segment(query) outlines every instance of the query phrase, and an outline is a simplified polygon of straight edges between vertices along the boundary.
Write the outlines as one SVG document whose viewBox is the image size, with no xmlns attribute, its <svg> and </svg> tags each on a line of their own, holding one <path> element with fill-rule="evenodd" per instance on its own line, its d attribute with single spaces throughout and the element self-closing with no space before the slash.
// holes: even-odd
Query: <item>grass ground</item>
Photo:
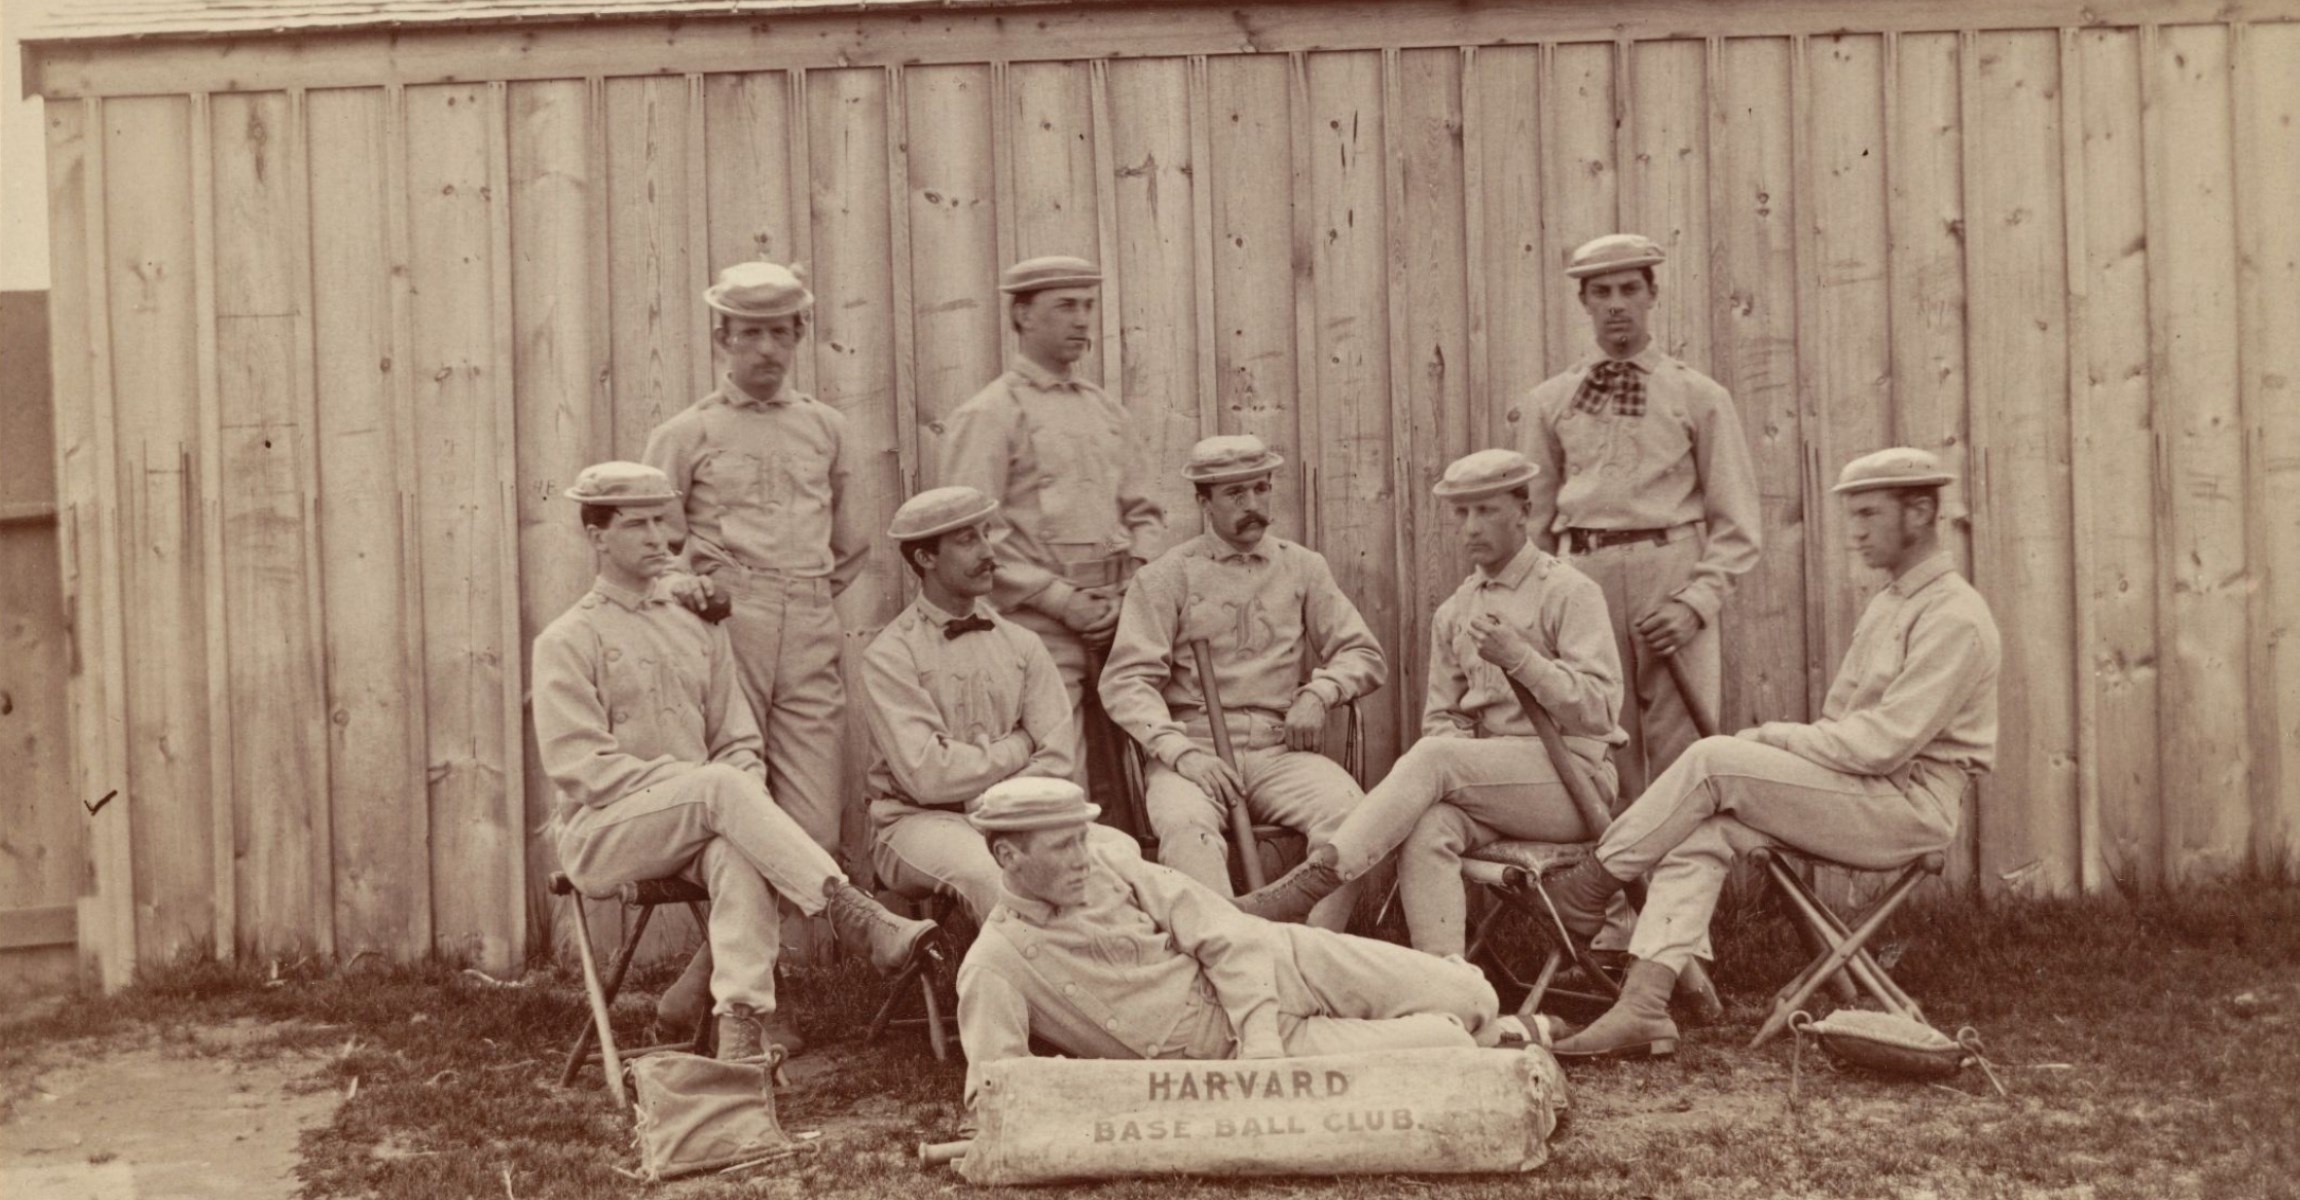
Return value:
<svg viewBox="0 0 2300 1200">
<path fill-rule="evenodd" d="M 1974 1071 L 1938 1086 L 1834 1071 L 1807 1052 L 1792 1105 L 1790 1044 L 1744 1049 L 1774 985 L 1802 959 L 1777 921 L 1721 921 L 1717 980 L 1730 1006 L 1723 1025 L 1689 1032 L 1675 1061 L 1573 1067 L 1573 1121 L 1536 1179 L 1546 1197 L 1918 1196 L 2119 1198 L 2300 1196 L 2300 886 L 2260 883 L 2131 900 L 1912 905 L 1885 936 L 1901 954 L 1894 973 L 1942 1027 L 1977 1026 L 2011 1094 L 2000 1100 Z M 154 972 L 134 990 L 0 1023 L 0 1077 L 12 1102 L 42 1065 L 135 1039 L 209 1047 L 198 1053 L 312 1056 L 307 1086 L 348 1095 L 327 1125 L 303 1135 L 301 1174 L 307 1196 L 577 1198 L 632 1195 L 628 1126 L 601 1091 L 553 1088 L 558 1057 L 585 1010 L 573 978 L 539 973 L 527 987 L 485 987 L 444 965 L 323 970 L 309 964 L 256 968 L 189 962 Z M 916 1035 L 862 1048 L 857 1031 L 879 993 L 868 974 L 838 968 L 793 978 L 786 1000 L 816 1048 L 811 1076 L 780 1097 L 785 1128 L 823 1130 L 823 1153 L 747 1179 L 670 1184 L 672 1196 L 884 1197 L 953 1194 L 966 1188 L 948 1171 L 914 1166 L 912 1146 L 954 1133 L 961 1069 L 933 1062 Z M 1065 1189 L 1118 1200 L 1140 1196 L 1519 1197 L 1527 1180 L 1426 1178 L 1359 1180 L 1160 1180 Z M 204 1042 L 187 1031 L 254 1019 L 266 1034 Z M 626 1037 L 644 1032 L 647 999 L 635 991 L 617 1013 Z"/>
</svg>

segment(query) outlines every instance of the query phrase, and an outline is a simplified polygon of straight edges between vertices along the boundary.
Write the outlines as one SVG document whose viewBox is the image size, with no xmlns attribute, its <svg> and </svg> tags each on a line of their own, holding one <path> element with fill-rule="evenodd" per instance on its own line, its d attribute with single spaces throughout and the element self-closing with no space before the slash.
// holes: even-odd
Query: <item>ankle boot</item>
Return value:
<svg viewBox="0 0 2300 1200">
<path fill-rule="evenodd" d="M 764 1054 L 761 1020 L 756 1011 L 746 1004 L 730 1004 L 728 1011 L 717 1017 L 715 1058 L 726 1061 L 756 1058 Z"/>
<path fill-rule="evenodd" d="M 1612 897 L 1624 887 L 1624 882 L 1614 877 L 1592 855 L 1562 874 L 1541 884 L 1557 910 L 1560 918 L 1570 933 L 1584 939 L 1594 937 L 1604 926 L 1608 907 Z"/>
<path fill-rule="evenodd" d="M 680 975 L 658 998 L 655 1008 L 657 1025 L 663 1041 L 677 1041 L 692 1037 L 702 1019 L 710 1013 L 712 1001 L 709 985 L 713 962 L 710 945 L 706 942 L 698 949 Z"/>
<path fill-rule="evenodd" d="M 806 1044 L 789 1018 L 779 1011 L 761 1020 L 760 1033 L 762 1045 L 778 1045 L 782 1047 L 786 1059 L 796 1057 L 804 1052 Z"/>
<path fill-rule="evenodd" d="M 1236 907 L 1247 914 L 1278 922 L 1299 922 L 1305 919 L 1314 905 L 1346 884 L 1336 869 L 1338 856 L 1329 844 L 1315 849 L 1299 864 L 1280 878 L 1236 900 Z"/>
<path fill-rule="evenodd" d="M 835 878 L 826 882 L 827 913 L 840 942 L 849 948 L 867 948 L 873 967 L 886 976 L 896 974 L 909 964 L 924 939 L 937 928 L 933 922 L 898 917 L 848 881 Z"/>
<path fill-rule="evenodd" d="M 1552 1052 L 1559 1057 L 1589 1057 L 1622 1054 L 1661 1057 L 1673 1054 L 1679 1031 L 1669 1017 L 1668 1006 L 1678 973 L 1649 960 L 1633 960 L 1618 1000 L 1608 1011 L 1578 1033 L 1558 1041 Z"/>
</svg>

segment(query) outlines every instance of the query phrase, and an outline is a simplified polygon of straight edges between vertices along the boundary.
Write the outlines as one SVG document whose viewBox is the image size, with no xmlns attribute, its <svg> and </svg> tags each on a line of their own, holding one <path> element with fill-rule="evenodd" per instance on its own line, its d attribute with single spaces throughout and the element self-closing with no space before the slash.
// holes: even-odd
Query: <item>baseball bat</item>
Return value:
<svg viewBox="0 0 2300 1200">
<path fill-rule="evenodd" d="M 1601 839 L 1611 820 L 1610 811 L 1565 745 L 1562 734 L 1549 714 L 1523 683 L 1504 672 L 1511 690 L 1535 727 L 1536 733 L 1556 768 L 1561 781 L 1579 811 L 1592 843 Z M 1722 1003 L 1699 960 L 1689 961 L 1679 976 L 1679 990 L 1689 994 L 1705 1020 L 1713 1020 L 1722 1013 Z"/>
<path fill-rule="evenodd" d="M 1697 694 L 1680 659 L 1674 652 L 1662 655 L 1663 662 L 1700 737 L 1716 736 L 1719 731 L 1717 723 Z"/>
<path fill-rule="evenodd" d="M 1188 643 L 1205 701 L 1211 734 L 1217 756 L 1234 771 L 1238 769 L 1214 675 L 1210 646 L 1206 639 L 1200 638 Z M 1248 890 L 1258 890 L 1267 883 L 1253 831 L 1251 818 L 1241 798 L 1241 802 L 1230 805 L 1228 813 L 1231 839 L 1240 858 Z"/>
</svg>

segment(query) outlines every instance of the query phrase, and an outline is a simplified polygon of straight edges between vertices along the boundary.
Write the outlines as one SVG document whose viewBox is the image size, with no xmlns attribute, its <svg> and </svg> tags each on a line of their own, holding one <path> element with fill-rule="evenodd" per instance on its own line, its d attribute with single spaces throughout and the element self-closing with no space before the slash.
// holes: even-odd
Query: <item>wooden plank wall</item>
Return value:
<svg viewBox="0 0 2300 1200">
<path fill-rule="evenodd" d="M 993 280 L 1018 256 L 1077 252 L 1104 263 L 1104 339 L 1083 369 L 1124 398 L 1180 533 L 1197 523 L 1175 465 L 1199 435 L 1249 429 L 1288 455 L 1278 530 L 1321 548 L 1393 654 L 1393 684 L 1366 706 L 1377 772 L 1412 738 L 1431 610 L 1464 569 L 1427 487 L 1451 456 L 1520 437 L 1527 389 L 1588 351 L 1585 321 L 1557 267 L 1580 240 L 1626 226 L 1668 245 L 1657 336 L 1732 388 L 1761 471 L 1766 553 L 1728 608 L 1728 723 L 1809 717 L 1877 580 L 1850 561 L 1826 486 L 1844 458 L 1896 440 L 1935 448 L 1966 476 L 1950 538 L 2007 631 L 2000 770 L 1969 802 L 1954 880 L 2037 891 L 2145 885 L 2294 859 L 2300 816 L 2300 406 L 2300 266 L 2292 23 L 1969 28 L 1544 41 L 1538 10 L 1507 44 L 1387 44 L 1370 21 L 1312 48 L 943 60 L 929 41 L 901 66 L 782 61 L 747 70 L 354 86 L 121 97 L 52 104 L 64 580 L 76 618 L 76 782 L 130 800 L 91 843 L 99 894 L 88 910 L 111 969 L 210 939 L 222 950 L 448 951 L 509 970 L 545 935 L 549 797 L 523 724 L 526 643 L 582 590 L 590 568 L 561 488 L 589 460 L 638 454 L 648 430 L 711 382 L 700 289 L 720 264 L 757 254 L 807 263 L 821 304 L 799 381 L 849 414 L 867 525 L 931 478 L 940 418 L 995 374 L 1010 341 Z M 903 573 L 881 555 L 841 604 L 857 647 L 903 602 Z"/>
</svg>

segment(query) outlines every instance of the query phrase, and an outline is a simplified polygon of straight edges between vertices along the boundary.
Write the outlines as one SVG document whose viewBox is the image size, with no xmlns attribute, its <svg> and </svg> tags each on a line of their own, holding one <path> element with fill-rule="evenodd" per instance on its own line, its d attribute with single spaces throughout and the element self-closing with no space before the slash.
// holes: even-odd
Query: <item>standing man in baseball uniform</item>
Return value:
<svg viewBox="0 0 2300 1200">
<path fill-rule="evenodd" d="M 1145 807 L 1163 862 L 1223 896 L 1231 896 L 1226 813 L 1243 803 L 1255 819 L 1300 830 L 1314 853 L 1363 796 L 1355 780 L 1320 750 L 1329 710 L 1380 688 L 1388 670 L 1380 644 L 1319 553 L 1267 533 L 1274 476 L 1285 460 L 1251 434 L 1204 438 L 1193 449 L 1182 475 L 1194 485 L 1208 531 L 1171 549 L 1141 571 L 1127 595 L 1100 691 L 1105 709 L 1146 751 Z M 1214 750 L 1206 688 L 1187 645 L 1205 639 L 1236 762 L 1225 762 Z M 1310 923 L 1339 931 L 1350 919 L 1357 889 L 1348 886 L 1321 899 L 1306 915 Z"/>
<path fill-rule="evenodd" d="M 1606 1014 L 1556 1047 L 1558 1055 L 1668 1054 L 1678 1035 L 1667 1008 L 1677 974 L 1701 954 L 1709 920 L 1737 849 L 1769 839 L 1852 866 L 1886 870 L 1951 843 L 1968 783 L 1992 767 L 1998 728 L 1999 632 L 1983 597 L 1957 573 L 1938 533 L 1942 488 L 1954 480 L 1931 453 L 1897 447 L 1856 459 L 1844 468 L 1833 491 L 1842 497 L 1854 551 L 1890 579 L 1864 610 L 1817 722 L 1775 722 L 1699 741 L 1611 824 L 1593 856 L 1550 887 L 1561 917 L 1574 933 L 1588 935 L 1626 882 L 1651 873 L 1650 890 L 1630 943 L 1632 962 L 1620 997 Z"/>
<path fill-rule="evenodd" d="M 1567 271 L 1591 320 L 1600 353 L 1536 387 L 1527 404 L 1524 451 L 1542 470 L 1530 489 L 1535 540 L 1599 583 L 1604 593 L 1628 687 L 1620 721 L 1629 738 L 1615 753 L 1623 796 L 1634 797 L 1699 735 L 1665 659 L 1673 656 L 1712 721 L 1722 711 L 1719 609 L 1737 581 L 1757 561 L 1761 531 L 1759 496 L 1742 425 L 1729 393 L 1715 381 L 1659 350 L 1648 331 L 1662 249 L 1645 236 L 1614 233 L 1577 248 Z"/>
<path fill-rule="evenodd" d="M 690 567 L 733 603 L 727 622 L 746 698 L 763 733 L 767 786 L 775 802 L 827 853 L 838 855 L 844 806 L 842 631 L 832 601 L 861 573 L 869 540 L 845 494 L 850 470 L 843 413 L 791 388 L 789 377 L 806 337 L 814 297 L 794 269 L 766 261 L 729 265 L 702 297 L 712 314 L 712 340 L 725 370 L 716 389 L 651 431 L 644 461 L 666 473 L 685 499 L 679 513 Z M 659 1018 L 673 1025 L 698 1006 L 710 948 L 707 944 L 659 1006 Z"/>
<path fill-rule="evenodd" d="M 827 914 L 840 934 L 889 974 L 907 964 L 934 925 L 893 916 L 849 882 L 836 863 L 769 797 L 757 723 L 737 684 L 738 669 L 725 626 L 709 624 L 664 593 L 658 582 L 672 566 L 680 497 L 662 471 L 642 464 L 609 461 L 585 469 L 565 494 L 576 502 L 599 572 L 591 590 L 538 635 L 533 650 L 533 719 L 541 763 L 560 796 L 555 845 L 569 879 L 588 896 L 623 884 L 679 874 L 702 883 L 711 896 L 708 969 L 720 1058 L 755 1057 L 769 1041 L 797 1051 L 796 1037 L 776 1014 L 777 896 L 806 915 Z"/>
<path fill-rule="evenodd" d="M 1057 255 L 1018 262 L 1000 277 L 1019 351 L 1009 369 L 944 419 L 938 465 L 939 483 L 972 487 L 1001 503 L 991 525 L 997 564 L 992 599 L 1009 620 L 1041 636 L 1059 672 L 1081 731 L 1090 672 L 1115 633 L 1122 596 L 1131 571 L 1158 551 L 1165 524 L 1163 509 L 1147 492 L 1145 463 L 1123 407 L 1100 388 L 1072 373 L 1092 343 L 1101 275 L 1094 263 Z M 1081 755 L 1072 776 L 1085 784 L 1085 755 Z"/>
</svg>

